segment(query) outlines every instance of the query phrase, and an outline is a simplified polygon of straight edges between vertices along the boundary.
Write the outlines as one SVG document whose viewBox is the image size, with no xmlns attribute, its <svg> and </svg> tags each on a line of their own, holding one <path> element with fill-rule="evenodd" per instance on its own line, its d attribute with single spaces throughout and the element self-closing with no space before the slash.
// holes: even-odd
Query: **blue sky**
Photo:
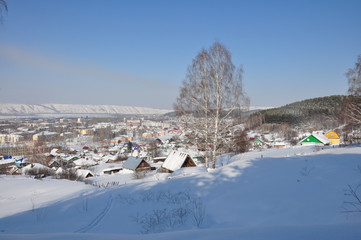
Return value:
<svg viewBox="0 0 361 240">
<path fill-rule="evenodd" d="M 355 0 L 309 0 L 268 1 L 252 0 L 247 1 L 177 0 L 169 1 L 83 0 L 7 0 L 9 10 L 0 26 L 0 103 L 50 103 L 107 104 L 167 108 L 172 107 L 186 73 L 187 67 L 202 48 L 207 48 L 216 40 L 224 44 L 230 51 L 235 65 L 244 65 L 244 87 L 251 100 L 251 105 L 264 106 L 279 106 L 303 99 L 346 93 L 347 89 L 346 71 L 354 65 L 357 55 L 361 54 L 361 0 Z"/>
</svg>

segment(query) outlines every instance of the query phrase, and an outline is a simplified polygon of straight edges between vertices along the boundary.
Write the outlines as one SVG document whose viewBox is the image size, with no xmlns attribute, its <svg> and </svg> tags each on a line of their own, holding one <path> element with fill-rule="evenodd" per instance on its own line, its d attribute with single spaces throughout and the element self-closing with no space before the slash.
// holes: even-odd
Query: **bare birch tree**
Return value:
<svg viewBox="0 0 361 240">
<path fill-rule="evenodd" d="M 216 166 L 216 157 L 220 152 L 224 135 L 229 128 L 234 125 L 236 119 L 241 112 L 241 107 L 248 106 L 249 101 L 244 91 L 242 82 L 243 74 L 242 66 L 236 69 L 232 61 L 230 52 L 220 42 L 215 42 L 210 48 L 201 50 L 188 68 L 186 78 L 184 81 L 174 107 L 179 116 L 186 120 L 188 126 L 192 133 L 198 136 L 206 153 L 205 159 L 207 168 Z"/>
<path fill-rule="evenodd" d="M 359 55 L 355 64 L 354 68 L 351 68 L 347 71 L 346 76 L 348 80 L 349 89 L 348 90 L 349 96 L 347 97 L 345 107 L 346 105 L 345 113 L 346 119 L 350 122 L 359 125 L 361 124 L 361 55 Z"/>
</svg>

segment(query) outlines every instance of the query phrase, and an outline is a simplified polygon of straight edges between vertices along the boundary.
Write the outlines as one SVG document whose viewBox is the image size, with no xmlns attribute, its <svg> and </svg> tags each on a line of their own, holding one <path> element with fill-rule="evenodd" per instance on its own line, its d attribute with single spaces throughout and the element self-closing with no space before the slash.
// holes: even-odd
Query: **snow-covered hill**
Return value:
<svg viewBox="0 0 361 240">
<path fill-rule="evenodd" d="M 171 110 L 159 109 L 140 107 L 123 106 L 111 105 L 92 105 L 70 104 L 20 104 L 2 103 L 0 106 L 0 116 L 64 116 L 94 115 L 158 115 L 167 113 L 173 111 Z"/>
<path fill-rule="evenodd" d="M 361 147 L 335 148 L 323 149 L 311 147 L 299 147 L 295 148 L 269 150 L 262 152 L 253 152 L 220 159 L 221 167 L 211 172 L 200 171 L 195 168 L 184 169 L 176 174 L 154 173 L 144 179 L 130 180 L 117 186 L 100 188 L 78 182 L 48 179 L 38 180 L 20 176 L 0 176 L 0 239 L 73 239 L 84 240 L 113 239 L 170 239 L 174 240 L 193 239 L 215 240 L 222 239 L 244 240 L 248 239 L 259 240 L 318 240 L 322 239 L 333 240 L 359 240 L 361 235 L 361 213 L 357 212 L 357 200 L 350 195 L 350 187 L 361 193 L 357 187 L 361 182 Z M 115 177 L 123 178 L 122 173 L 111 175 L 111 181 L 117 181 Z"/>
</svg>

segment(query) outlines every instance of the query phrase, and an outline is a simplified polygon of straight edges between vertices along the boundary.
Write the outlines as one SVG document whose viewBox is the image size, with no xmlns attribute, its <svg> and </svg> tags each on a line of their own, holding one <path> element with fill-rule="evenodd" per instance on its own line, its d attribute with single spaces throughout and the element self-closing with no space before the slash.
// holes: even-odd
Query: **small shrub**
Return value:
<svg viewBox="0 0 361 240">
<path fill-rule="evenodd" d="M 138 172 L 135 171 L 133 174 L 133 179 L 141 179 L 145 178 L 147 172 L 146 171 L 142 171 Z"/>
<path fill-rule="evenodd" d="M 132 221 L 140 225 L 140 232 L 144 234 L 164 232 L 164 231 L 173 230 L 184 225 L 193 223 L 195 226 L 200 227 L 203 223 L 206 215 L 204 202 L 202 202 L 200 198 L 196 198 L 188 193 L 187 191 L 180 192 L 162 191 L 156 193 L 148 191 L 135 198 L 128 196 L 118 196 L 119 200 L 124 204 L 132 205 L 132 204 L 141 202 L 144 204 L 147 202 L 160 204 L 164 207 L 160 209 L 154 209 L 143 215 L 136 214 L 135 216 L 131 216 Z M 168 206 L 165 209 L 164 206 Z"/>
</svg>

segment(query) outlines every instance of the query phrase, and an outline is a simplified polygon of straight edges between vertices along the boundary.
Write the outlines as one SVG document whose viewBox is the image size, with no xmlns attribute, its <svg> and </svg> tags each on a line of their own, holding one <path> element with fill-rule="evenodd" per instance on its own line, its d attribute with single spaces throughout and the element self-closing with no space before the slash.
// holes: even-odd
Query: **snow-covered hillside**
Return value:
<svg viewBox="0 0 361 240">
<path fill-rule="evenodd" d="M 0 116 L 66 116 L 77 116 L 86 114 L 91 115 L 153 115 L 164 114 L 172 111 L 173 110 L 158 109 L 139 107 L 124 106 L 110 105 L 91 105 L 69 104 L 20 104 L 2 103 L 0 106 Z"/>
<path fill-rule="evenodd" d="M 350 187 L 356 188 L 361 182 L 361 147 L 333 148 L 298 147 L 296 148 L 267 150 L 262 152 L 253 152 L 220 159 L 221 167 L 211 172 L 205 172 L 195 168 L 184 169 L 171 175 L 162 173 L 153 174 L 144 179 L 132 180 L 117 186 L 105 188 L 92 187 L 83 183 L 49 179 L 37 180 L 21 176 L 0 176 L 0 239 L 77 239 L 81 240 L 116 239 L 236 239 L 274 240 L 285 239 L 300 240 L 319 239 L 361 239 L 361 213 L 344 213 L 345 210 L 353 210 L 352 204 L 346 204 L 356 200 L 348 195 Z M 110 181 L 116 181 L 117 174 L 113 174 Z M 119 174 L 119 180 L 125 177 Z"/>
</svg>

